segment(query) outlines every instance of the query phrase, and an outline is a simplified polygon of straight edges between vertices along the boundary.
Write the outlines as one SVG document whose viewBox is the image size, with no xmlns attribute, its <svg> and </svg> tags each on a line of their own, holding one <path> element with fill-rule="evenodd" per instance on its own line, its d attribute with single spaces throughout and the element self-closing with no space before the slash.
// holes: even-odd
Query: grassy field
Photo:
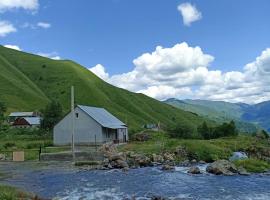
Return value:
<svg viewBox="0 0 270 200">
<path fill-rule="evenodd" d="M 141 128 L 145 124 L 160 122 L 163 126 L 169 126 L 177 124 L 183 124 L 191 128 L 195 131 L 198 124 L 201 124 L 205 119 L 189 112 L 181 110 L 141 94 L 132 93 L 126 90 L 115 87 L 103 81 L 87 69 L 72 61 L 64 60 L 58 61 L 5 48 L 0 45 L 0 101 L 4 101 L 7 105 L 9 111 L 22 110 L 38 110 L 44 108 L 49 101 L 54 99 L 60 101 L 64 108 L 65 113 L 69 110 L 70 102 L 70 86 L 74 84 L 75 88 L 76 103 L 78 104 L 103 107 L 118 117 L 129 126 L 130 133 Z"/>
<path fill-rule="evenodd" d="M 241 135 L 236 137 L 223 138 L 207 140 L 183 139 L 178 139 L 170 138 L 166 133 L 162 132 L 150 132 L 151 140 L 143 142 L 132 142 L 120 148 L 120 150 L 125 151 L 134 151 L 140 153 L 148 154 L 157 153 L 161 153 L 167 151 L 171 152 L 175 151 L 179 147 L 184 147 L 187 151 L 192 159 L 203 160 L 209 162 L 214 161 L 220 159 L 228 159 L 234 151 L 244 151 L 248 148 L 253 146 L 265 148 L 270 149 L 269 143 L 264 140 L 258 141 L 253 137 L 245 135 Z"/>
</svg>

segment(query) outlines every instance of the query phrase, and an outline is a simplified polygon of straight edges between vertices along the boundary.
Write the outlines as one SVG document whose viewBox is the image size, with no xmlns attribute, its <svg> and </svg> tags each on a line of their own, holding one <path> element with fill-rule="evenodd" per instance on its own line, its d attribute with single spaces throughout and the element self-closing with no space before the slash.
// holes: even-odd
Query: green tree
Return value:
<svg viewBox="0 0 270 200">
<path fill-rule="evenodd" d="M 192 138 L 194 137 L 193 132 L 193 131 L 189 126 L 182 124 L 177 124 L 176 126 L 172 127 L 168 130 L 170 135 L 172 136 L 170 137 L 179 138 L 183 138 L 185 139 Z"/>
<path fill-rule="evenodd" d="M 47 130 L 52 130 L 55 125 L 59 122 L 62 117 L 63 113 L 62 107 L 60 103 L 56 101 L 52 101 L 52 102 L 48 104 L 44 110 L 42 112 L 43 114 L 43 118 L 41 122 L 41 128 Z"/>
<path fill-rule="evenodd" d="M 199 134 L 204 138 L 202 139 L 210 139 L 211 137 L 211 133 L 209 127 L 208 127 L 206 122 L 204 121 L 202 125 L 198 126 L 197 130 Z"/>
</svg>

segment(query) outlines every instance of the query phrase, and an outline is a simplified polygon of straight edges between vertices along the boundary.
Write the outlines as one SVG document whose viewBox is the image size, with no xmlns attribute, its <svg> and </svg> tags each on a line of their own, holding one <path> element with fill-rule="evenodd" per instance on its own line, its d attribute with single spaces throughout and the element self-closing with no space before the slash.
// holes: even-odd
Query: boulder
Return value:
<svg viewBox="0 0 270 200">
<path fill-rule="evenodd" d="M 206 162 L 202 160 L 201 161 L 200 159 L 199 164 L 206 164 Z"/>
<path fill-rule="evenodd" d="M 173 166 L 166 164 L 162 166 L 162 170 L 169 171 L 170 170 L 174 170 L 175 169 L 174 166 Z"/>
<path fill-rule="evenodd" d="M 188 173 L 195 174 L 200 174 L 201 172 L 199 168 L 200 167 L 194 166 L 193 166 L 189 169 Z"/>
<path fill-rule="evenodd" d="M 235 165 L 232 163 L 226 160 L 218 160 L 208 165 L 206 169 L 207 172 L 217 175 L 233 175 L 234 173 L 238 173 L 238 171 Z"/>
<path fill-rule="evenodd" d="M 152 161 L 156 163 L 163 163 L 164 161 L 163 156 L 155 154 L 152 154 Z"/>
<path fill-rule="evenodd" d="M 121 160 L 117 160 L 115 161 L 117 165 L 117 168 L 121 168 L 128 169 L 129 167 L 129 166 L 126 161 Z"/>
<path fill-rule="evenodd" d="M 170 153 L 164 153 L 163 157 L 165 161 L 166 160 L 169 161 L 174 161 L 175 159 L 175 155 Z"/>
<path fill-rule="evenodd" d="M 142 167 L 152 166 L 152 163 L 150 158 L 144 155 L 137 155 L 134 159 L 136 165 Z"/>
<path fill-rule="evenodd" d="M 109 161 L 121 160 L 125 160 L 124 156 L 121 154 L 118 153 L 116 154 L 111 155 L 108 157 Z"/>
<path fill-rule="evenodd" d="M 182 162 L 181 161 L 180 166 L 186 167 L 191 166 L 190 162 L 188 161 L 190 160 L 186 160 Z"/>
<path fill-rule="evenodd" d="M 241 175 L 247 176 L 251 174 L 250 173 L 246 171 L 247 170 L 243 167 L 241 165 L 238 169 L 238 174 Z"/>
<path fill-rule="evenodd" d="M 193 164 L 196 164 L 198 162 L 196 161 L 198 160 L 195 159 L 191 160 L 192 165 Z"/>
</svg>

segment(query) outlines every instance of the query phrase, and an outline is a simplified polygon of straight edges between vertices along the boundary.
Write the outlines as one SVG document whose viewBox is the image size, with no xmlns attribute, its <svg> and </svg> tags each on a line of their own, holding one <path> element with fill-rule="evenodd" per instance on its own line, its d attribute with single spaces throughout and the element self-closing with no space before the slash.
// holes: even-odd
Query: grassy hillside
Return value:
<svg viewBox="0 0 270 200">
<path fill-rule="evenodd" d="M 253 132 L 257 129 L 255 121 L 251 121 L 247 122 L 249 120 L 244 120 L 242 117 L 245 113 L 248 107 L 249 109 L 251 105 L 243 104 L 237 104 L 226 102 L 220 101 L 198 100 L 180 100 L 172 98 L 167 100 L 166 99 L 165 103 L 184 110 L 199 114 L 199 115 L 215 121 L 218 122 L 224 122 L 229 121 L 233 119 L 236 123 L 237 128 L 241 131 L 244 132 L 249 132 L 249 133 Z M 249 123 L 249 122 L 253 122 L 254 123 Z"/>
<path fill-rule="evenodd" d="M 100 79 L 87 69 L 72 61 L 65 60 L 63 61 L 58 61 L 5 48 L 0 45 L 0 58 L 1 62 L 0 67 L 2 76 L 7 78 L 1 80 L 0 89 L 1 93 L 0 100 L 5 102 L 10 110 L 28 110 L 41 109 L 49 101 L 55 99 L 61 102 L 66 112 L 69 110 L 70 100 L 70 89 L 71 85 L 75 86 L 76 103 L 87 105 L 104 107 L 118 117 L 124 122 L 127 122 L 131 129 L 139 129 L 143 124 L 150 123 L 158 123 L 159 121 L 163 124 L 169 126 L 178 123 L 187 125 L 195 129 L 197 125 L 202 123 L 203 118 L 186 111 L 178 110 L 171 106 L 141 94 L 132 93 L 126 90 L 115 87 L 105 82 Z M 9 83 L 11 79 L 13 84 Z"/>
</svg>

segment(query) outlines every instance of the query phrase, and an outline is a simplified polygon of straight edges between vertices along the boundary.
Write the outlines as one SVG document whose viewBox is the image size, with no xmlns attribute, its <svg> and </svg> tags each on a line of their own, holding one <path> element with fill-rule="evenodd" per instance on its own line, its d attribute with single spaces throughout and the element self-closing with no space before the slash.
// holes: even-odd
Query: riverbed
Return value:
<svg viewBox="0 0 270 200">
<path fill-rule="evenodd" d="M 127 172 L 119 170 L 101 171 L 103 170 L 87 170 L 76 168 L 70 163 L 24 163 L 0 163 L 0 171 L 8 176 L 0 180 L 0 183 L 15 186 L 34 193 L 44 198 L 55 198 L 63 200 L 100 200 L 98 199 L 113 200 L 130 199 L 134 198 L 140 200 L 149 199 L 153 196 L 160 196 L 175 199 L 182 199 L 195 200 L 199 199 L 206 200 L 262 200 L 270 200 L 270 175 L 256 174 L 248 176 L 242 176 L 238 175 L 232 176 L 216 176 L 205 172 L 205 165 L 201 165 L 200 168 L 205 173 L 197 175 L 192 175 L 187 173 L 188 168 L 180 167 L 176 167 L 176 170 L 172 172 L 163 171 L 158 167 L 152 167 L 132 169 Z"/>
</svg>

